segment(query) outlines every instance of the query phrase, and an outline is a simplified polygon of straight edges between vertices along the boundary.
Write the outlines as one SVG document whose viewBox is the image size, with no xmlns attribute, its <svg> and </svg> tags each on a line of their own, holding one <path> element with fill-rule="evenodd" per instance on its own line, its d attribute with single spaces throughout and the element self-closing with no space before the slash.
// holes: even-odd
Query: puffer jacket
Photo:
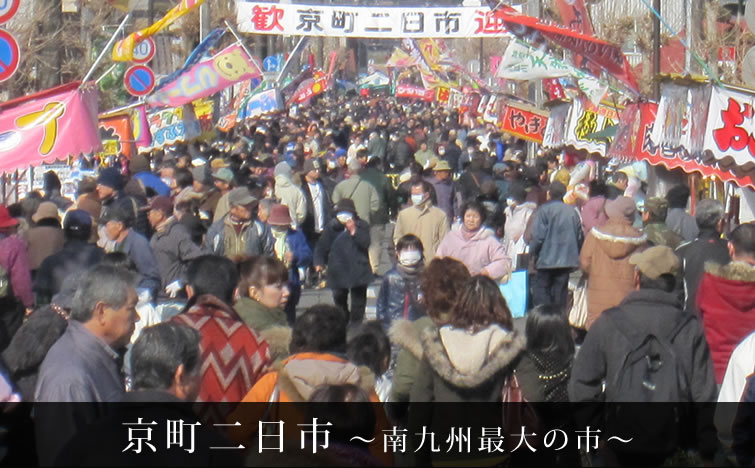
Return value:
<svg viewBox="0 0 755 468">
<path fill-rule="evenodd" d="M 298 187 L 287 177 L 280 175 L 275 177 L 275 197 L 279 199 L 281 204 L 286 205 L 289 209 L 290 216 L 292 221 L 292 226 L 295 228 L 303 224 L 306 218 L 307 212 L 307 205 L 306 198 L 301 188 Z"/>
<path fill-rule="evenodd" d="M 242 297 L 235 303 L 235 309 L 245 324 L 258 333 L 268 344 L 270 356 L 273 361 L 289 356 L 289 347 L 292 335 L 292 331 L 288 324 L 285 312 L 279 308 L 270 308 L 251 298 L 247 297 Z"/>
<path fill-rule="evenodd" d="M 478 275 L 483 269 L 488 272 L 490 277 L 494 279 L 499 279 L 511 272 L 511 259 L 507 254 L 505 247 L 496 237 L 492 230 L 484 227 L 478 230 L 470 240 L 464 239 L 463 227 L 459 229 L 453 229 L 446 234 L 436 252 L 436 258 L 451 257 L 463 263 L 472 275 Z"/>
<path fill-rule="evenodd" d="M 283 432 L 284 439 L 298 442 L 300 437 L 299 424 L 311 423 L 311 419 L 307 420 L 307 414 L 301 414 L 302 407 L 297 405 L 278 405 L 274 403 L 306 402 L 320 385 L 331 385 L 354 384 L 366 392 L 372 403 L 380 403 L 375 390 L 375 377 L 366 366 L 357 366 L 336 354 L 312 352 L 302 352 L 293 355 L 276 365 L 275 370 L 262 377 L 244 397 L 243 402 L 270 403 L 269 405 L 241 405 L 229 416 L 228 421 L 246 421 L 259 420 L 265 411 L 269 412 L 267 417 L 269 421 L 285 421 Z M 257 424 L 246 424 L 232 430 L 229 435 L 233 441 L 248 441 L 257 429 Z M 391 454 L 386 454 L 382 449 L 382 439 L 378 437 L 369 446 L 371 453 L 389 466 L 392 460 Z M 388 429 L 388 422 L 381 405 L 374 405 L 376 412 L 376 435 Z"/>
<path fill-rule="evenodd" d="M 629 225 L 629 221 L 614 219 L 610 219 L 603 225 L 592 229 L 588 235 L 583 246 L 580 257 L 580 267 L 588 276 L 588 314 L 586 325 L 587 330 L 604 310 L 617 306 L 634 287 L 634 277 L 635 267 L 629 263 L 629 258 L 632 254 L 642 251 L 647 245 L 647 238 L 643 233 Z"/>
<path fill-rule="evenodd" d="M 742 262 L 733 261 L 723 266 L 711 263 L 706 264 L 706 270 L 698 290 L 698 306 L 704 327 L 706 338 L 710 347 L 714 365 L 717 383 L 721 383 L 731 354 L 737 344 L 755 329 L 755 266 Z"/>
<path fill-rule="evenodd" d="M 420 303 L 419 274 L 421 270 L 413 271 L 402 270 L 402 266 L 396 266 L 385 274 L 378 294 L 376 308 L 378 321 L 388 330 L 392 322 L 399 319 L 415 320 L 423 315 L 423 308 Z"/>
</svg>

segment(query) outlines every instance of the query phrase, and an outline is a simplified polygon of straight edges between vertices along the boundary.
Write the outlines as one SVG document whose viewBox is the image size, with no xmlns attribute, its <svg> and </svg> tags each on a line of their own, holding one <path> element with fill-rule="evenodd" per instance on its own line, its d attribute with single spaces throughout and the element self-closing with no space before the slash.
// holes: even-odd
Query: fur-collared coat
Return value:
<svg viewBox="0 0 755 468">
<path fill-rule="evenodd" d="M 632 227 L 628 221 L 615 219 L 610 219 L 600 227 L 593 227 L 586 238 L 580 254 L 580 267 L 588 276 L 588 314 L 586 325 L 587 331 L 603 311 L 618 305 L 634 289 L 634 277 L 635 267 L 629 263 L 629 256 L 645 249 L 647 245 L 647 237 L 640 231 Z"/>
<path fill-rule="evenodd" d="M 714 365 L 717 383 L 722 382 L 730 356 L 736 346 L 755 329 L 755 266 L 742 262 L 733 261 L 726 265 L 707 263 L 705 273 L 700 283 L 697 299 L 699 309 Z"/>
<path fill-rule="evenodd" d="M 476 401 L 491 402 L 500 401 L 502 387 L 506 376 L 511 370 L 513 363 L 525 347 L 525 340 L 516 332 L 510 332 L 496 325 L 491 326 L 475 334 L 448 326 L 438 328 L 426 328 L 420 334 L 424 353 L 411 392 L 411 402 L 459 402 Z"/>
</svg>

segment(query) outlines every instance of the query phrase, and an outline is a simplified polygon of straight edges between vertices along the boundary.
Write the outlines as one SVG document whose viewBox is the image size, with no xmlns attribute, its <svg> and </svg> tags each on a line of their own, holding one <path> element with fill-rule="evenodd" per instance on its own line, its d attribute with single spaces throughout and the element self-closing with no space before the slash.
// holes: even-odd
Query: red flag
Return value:
<svg viewBox="0 0 755 468">
<path fill-rule="evenodd" d="M 621 81 L 632 90 L 638 93 L 638 86 L 636 80 L 631 71 L 630 66 L 620 47 L 601 40 L 589 35 L 533 17 L 522 14 L 510 7 L 504 6 L 496 12 L 505 24 L 507 29 L 516 35 L 521 37 L 530 35 L 534 31 L 538 32 L 556 44 L 584 57 L 594 64 L 598 65 Z"/>
</svg>

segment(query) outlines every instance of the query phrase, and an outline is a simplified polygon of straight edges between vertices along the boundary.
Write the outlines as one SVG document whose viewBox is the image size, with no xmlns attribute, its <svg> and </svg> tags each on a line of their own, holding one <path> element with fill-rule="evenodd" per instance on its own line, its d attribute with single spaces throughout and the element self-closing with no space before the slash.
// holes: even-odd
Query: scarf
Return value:
<svg viewBox="0 0 755 468">
<path fill-rule="evenodd" d="M 465 241 L 470 241 L 482 228 L 482 226 L 476 230 L 472 231 L 468 230 L 462 223 L 461 229 L 462 230 L 460 230 Z"/>
<path fill-rule="evenodd" d="M 287 244 L 286 240 L 287 236 L 287 231 L 278 231 L 274 229 L 270 229 L 271 232 L 274 239 L 274 251 L 276 256 L 279 260 L 284 261 L 285 255 L 287 252 Z"/>
<path fill-rule="evenodd" d="M 408 279 L 414 279 L 420 276 L 423 271 L 425 266 L 424 262 L 420 261 L 420 262 L 414 265 L 410 266 L 405 266 L 400 263 L 397 263 L 397 269 L 399 273 L 403 278 Z"/>
</svg>

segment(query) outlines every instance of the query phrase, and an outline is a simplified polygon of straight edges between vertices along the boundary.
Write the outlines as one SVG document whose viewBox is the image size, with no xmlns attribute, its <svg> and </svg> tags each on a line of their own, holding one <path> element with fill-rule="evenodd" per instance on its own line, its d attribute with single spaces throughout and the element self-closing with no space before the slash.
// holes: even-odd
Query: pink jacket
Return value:
<svg viewBox="0 0 755 468">
<path fill-rule="evenodd" d="M 608 219 L 604 209 L 606 201 L 605 197 L 601 196 L 597 196 L 590 199 L 583 205 L 581 209 L 582 224 L 585 237 L 591 231 L 593 227 L 598 227 L 604 224 Z"/>
<path fill-rule="evenodd" d="M 484 268 L 492 279 L 499 280 L 511 271 L 511 261 L 503 244 L 496 239 L 493 231 L 487 228 L 482 228 L 469 240 L 464 239 L 462 230 L 456 229 L 449 231 L 441 242 L 436 253 L 436 257 L 451 257 L 463 263 L 473 275 L 479 274 Z"/>
</svg>

